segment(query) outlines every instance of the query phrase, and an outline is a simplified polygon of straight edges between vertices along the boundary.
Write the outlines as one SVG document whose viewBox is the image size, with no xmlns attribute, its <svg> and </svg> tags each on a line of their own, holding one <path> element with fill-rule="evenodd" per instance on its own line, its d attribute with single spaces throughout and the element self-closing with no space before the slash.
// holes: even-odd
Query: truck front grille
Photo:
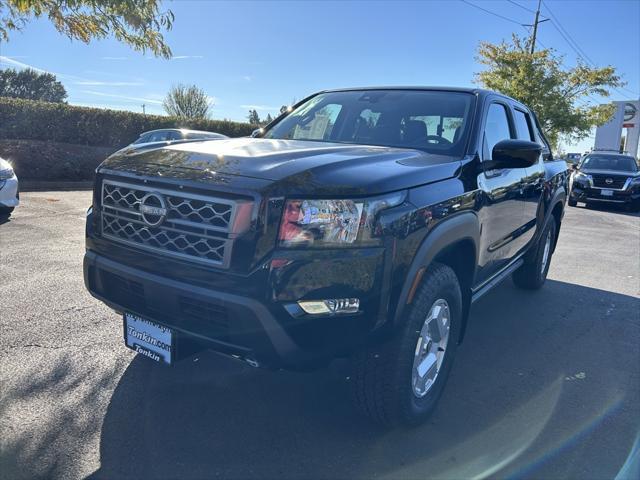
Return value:
<svg viewBox="0 0 640 480">
<path fill-rule="evenodd" d="M 219 198 L 156 187 L 109 180 L 103 180 L 101 198 L 102 220 L 102 236 L 108 239 L 165 255 L 224 268 L 228 267 L 233 241 L 230 237 L 233 227 L 238 201 L 225 198 Z"/>
</svg>

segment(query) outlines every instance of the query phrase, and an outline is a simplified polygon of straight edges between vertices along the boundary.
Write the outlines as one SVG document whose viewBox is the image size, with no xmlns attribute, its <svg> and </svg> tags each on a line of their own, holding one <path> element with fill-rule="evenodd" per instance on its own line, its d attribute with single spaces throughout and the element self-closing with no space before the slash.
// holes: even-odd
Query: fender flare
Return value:
<svg viewBox="0 0 640 480">
<path fill-rule="evenodd" d="M 553 214 L 553 211 L 558 204 L 562 204 L 562 216 L 564 216 L 565 210 L 565 206 L 567 195 L 564 186 L 563 186 L 556 189 L 548 203 L 544 211 L 544 216 L 539 224 L 535 237 L 534 246 L 538 241 L 542 231 L 543 231 Z M 558 237 L 556 234 L 556 245 Z M 554 249 L 555 251 L 555 244 Z"/>
<path fill-rule="evenodd" d="M 561 210 L 562 208 L 560 220 L 561 221 L 564 215 L 566 209 L 566 205 L 567 193 L 565 190 L 564 186 L 557 189 L 549 203 L 549 206 L 544 223 L 545 227 L 549 220 L 553 215 L 553 211 L 559 203 L 562 205 Z M 553 252 L 557 244 L 560 225 L 559 223 L 556 227 L 558 230 L 555 237 L 555 242 L 553 246 Z"/>
<path fill-rule="evenodd" d="M 442 221 L 427 233 L 416 253 L 410 266 L 399 296 L 393 319 L 393 327 L 399 326 L 406 309 L 410 291 L 415 281 L 419 280 L 418 276 L 421 269 L 429 266 L 437 255 L 443 251 L 449 246 L 461 240 L 472 240 L 475 249 L 474 272 L 478 262 L 480 226 L 477 216 L 471 212 L 463 212 Z M 464 332 L 469 311 L 471 293 L 463 291 L 463 315 L 461 333 L 461 339 Z"/>
<path fill-rule="evenodd" d="M 566 202 L 567 194 L 563 186 L 559 188 L 557 188 L 549 203 L 549 207 L 546 215 L 547 217 L 552 214 L 553 210 L 558 203 L 563 203 L 563 213 L 564 211 L 564 203 Z M 547 221 L 547 219 L 544 220 Z"/>
</svg>

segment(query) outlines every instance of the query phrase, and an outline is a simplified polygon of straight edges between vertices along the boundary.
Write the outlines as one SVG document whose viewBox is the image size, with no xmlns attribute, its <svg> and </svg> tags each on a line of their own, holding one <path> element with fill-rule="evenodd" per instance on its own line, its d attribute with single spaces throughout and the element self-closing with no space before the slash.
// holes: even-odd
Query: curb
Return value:
<svg viewBox="0 0 640 480">
<path fill-rule="evenodd" d="M 62 191 L 85 190 L 92 190 L 93 186 L 93 181 L 89 180 L 85 181 L 53 181 L 21 180 L 19 183 L 20 192 L 51 191 Z"/>
</svg>

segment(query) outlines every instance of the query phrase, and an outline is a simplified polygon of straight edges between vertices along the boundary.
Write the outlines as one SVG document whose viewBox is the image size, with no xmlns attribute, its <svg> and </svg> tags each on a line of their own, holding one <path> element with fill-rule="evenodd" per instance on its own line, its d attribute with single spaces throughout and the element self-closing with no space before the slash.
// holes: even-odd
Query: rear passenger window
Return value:
<svg viewBox="0 0 640 480">
<path fill-rule="evenodd" d="M 535 139 L 532 135 L 531 123 L 529 115 L 521 111 L 516 109 L 514 112 L 514 118 L 516 126 L 517 134 L 517 138 L 523 140 L 532 141 Z"/>
<path fill-rule="evenodd" d="M 508 115 L 505 105 L 495 103 L 490 105 L 487 117 L 484 134 L 484 159 L 490 159 L 493 148 L 500 141 L 511 138 Z"/>
</svg>

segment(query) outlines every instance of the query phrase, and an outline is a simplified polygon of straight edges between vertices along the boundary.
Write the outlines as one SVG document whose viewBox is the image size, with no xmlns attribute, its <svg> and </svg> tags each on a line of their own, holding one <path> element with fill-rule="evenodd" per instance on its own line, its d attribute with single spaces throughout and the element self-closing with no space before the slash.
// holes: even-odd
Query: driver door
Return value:
<svg viewBox="0 0 640 480">
<path fill-rule="evenodd" d="M 477 181 L 483 197 L 483 205 L 479 212 L 481 227 L 479 262 L 479 280 L 484 281 L 507 265 L 510 261 L 524 246 L 526 242 L 521 236 L 525 223 L 523 203 L 524 199 L 524 189 L 527 173 L 525 168 L 485 170 L 478 175 Z M 482 161 L 490 160 L 493 147 L 501 140 L 517 138 L 509 106 L 499 101 L 491 101 L 485 113 Z"/>
</svg>

